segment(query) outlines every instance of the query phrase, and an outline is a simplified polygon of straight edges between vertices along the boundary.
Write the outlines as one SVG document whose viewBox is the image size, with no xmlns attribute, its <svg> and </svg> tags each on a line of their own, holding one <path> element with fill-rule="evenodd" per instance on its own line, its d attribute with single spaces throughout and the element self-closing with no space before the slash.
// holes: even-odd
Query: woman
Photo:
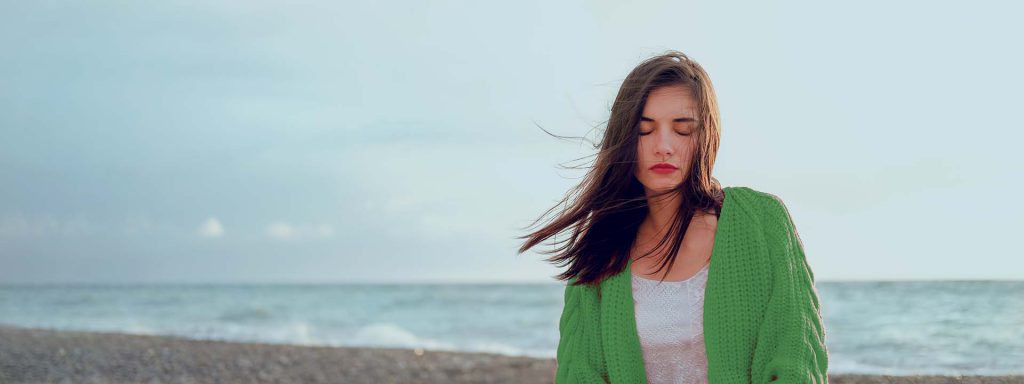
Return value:
<svg viewBox="0 0 1024 384">
<path fill-rule="evenodd" d="M 546 226 L 526 236 L 520 253 L 570 228 L 572 233 L 548 260 L 569 268 L 557 278 L 567 281 L 559 327 L 555 383 L 827 383 L 828 354 L 814 279 L 790 213 L 778 196 L 743 186 L 722 188 L 711 174 L 719 145 L 720 121 L 715 94 L 706 71 L 683 53 L 672 51 L 643 61 L 625 79 L 614 102 L 596 161 L 581 184 L 563 202 L 567 208 Z"/>
</svg>

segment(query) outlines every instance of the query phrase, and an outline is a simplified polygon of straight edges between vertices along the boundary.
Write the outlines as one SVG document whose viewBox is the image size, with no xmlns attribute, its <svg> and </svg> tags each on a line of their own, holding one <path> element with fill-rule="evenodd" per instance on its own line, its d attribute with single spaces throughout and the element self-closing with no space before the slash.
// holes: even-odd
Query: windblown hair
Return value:
<svg viewBox="0 0 1024 384">
<path fill-rule="evenodd" d="M 565 209 L 545 226 L 517 239 L 527 239 L 519 249 L 521 253 L 571 228 L 571 237 L 553 243 L 562 245 L 544 254 L 558 253 L 546 260 L 561 267 L 568 265 L 566 271 L 554 277 L 560 280 L 575 280 L 574 285 L 586 284 L 598 287 L 603 279 L 622 271 L 626 266 L 640 226 L 648 213 L 648 197 L 635 175 L 640 117 L 648 96 L 652 90 L 662 87 L 680 85 L 691 91 L 698 108 L 696 147 L 684 180 L 676 188 L 656 193 L 651 198 L 668 198 L 667 194 L 677 194 L 681 197 L 678 211 L 673 214 L 672 225 L 654 249 L 640 257 L 649 257 L 669 242 L 670 250 L 662 256 L 660 269 L 672 266 L 692 217 L 699 211 L 719 216 L 724 197 L 721 185 L 711 174 L 720 142 L 720 114 L 710 78 L 700 65 L 681 52 L 669 51 L 644 61 L 634 68 L 624 80 L 613 103 L 596 159 L 581 183 L 568 192 L 562 200 L 543 214 L 528 227 L 534 226 L 561 205 Z"/>
</svg>

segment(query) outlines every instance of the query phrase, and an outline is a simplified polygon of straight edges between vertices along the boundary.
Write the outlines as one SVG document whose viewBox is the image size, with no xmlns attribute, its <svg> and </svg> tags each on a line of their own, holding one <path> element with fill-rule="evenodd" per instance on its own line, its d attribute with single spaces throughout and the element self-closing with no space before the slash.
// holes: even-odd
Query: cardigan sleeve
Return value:
<svg viewBox="0 0 1024 384">
<path fill-rule="evenodd" d="M 559 323 L 559 339 L 556 355 L 556 365 L 555 384 L 572 384 L 608 383 L 606 371 L 596 368 L 593 359 L 597 359 L 600 364 L 603 357 L 601 346 L 593 343 L 592 339 L 600 336 L 587 331 L 587 325 L 596 320 L 591 317 L 600 315 L 589 310 L 586 286 L 575 286 L 571 284 L 575 279 L 570 279 L 565 289 L 564 296 L 564 304 Z"/>
<path fill-rule="evenodd" d="M 787 208 L 779 197 L 771 194 L 767 200 L 763 222 L 766 239 L 768 243 L 771 263 L 772 288 L 764 319 L 758 332 L 758 344 L 755 350 L 753 383 L 817 384 L 827 383 L 828 352 L 825 343 L 825 330 L 817 291 L 814 282 L 814 276 L 805 256 L 802 242 Z"/>
</svg>

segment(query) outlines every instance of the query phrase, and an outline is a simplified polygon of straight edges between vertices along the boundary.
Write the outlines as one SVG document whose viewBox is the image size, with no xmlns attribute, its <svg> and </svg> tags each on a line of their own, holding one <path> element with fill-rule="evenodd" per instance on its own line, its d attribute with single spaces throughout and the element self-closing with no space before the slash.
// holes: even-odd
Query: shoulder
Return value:
<svg viewBox="0 0 1024 384">
<path fill-rule="evenodd" d="M 748 201 L 751 201 L 762 204 L 767 203 L 781 203 L 782 199 L 776 194 L 746 186 L 728 186 L 723 188 L 729 196 Z"/>
<path fill-rule="evenodd" d="M 726 192 L 727 198 L 732 206 L 748 212 L 749 216 L 754 216 L 762 219 L 775 220 L 783 218 L 788 218 L 788 211 L 781 197 L 775 194 L 746 186 L 730 186 L 723 188 Z"/>
<path fill-rule="evenodd" d="M 785 246 L 798 245 L 802 248 L 802 242 L 791 214 L 782 197 L 776 194 L 750 188 L 744 188 L 749 195 L 749 200 L 757 207 L 758 215 L 757 222 L 766 235 L 766 239 L 772 244 Z"/>
</svg>

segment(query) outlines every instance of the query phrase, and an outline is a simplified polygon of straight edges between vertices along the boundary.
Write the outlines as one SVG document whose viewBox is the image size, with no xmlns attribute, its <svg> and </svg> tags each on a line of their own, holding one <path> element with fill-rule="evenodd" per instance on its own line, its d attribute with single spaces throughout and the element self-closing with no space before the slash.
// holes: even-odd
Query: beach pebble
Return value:
<svg viewBox="0 0 1024 384">
<path fill-rule="evenodd" d="M 112 333 L 59 331 L 0 326 L 0 383 L 150 383 L 305 383 L 553 383 L 554 360 L 480 353 L 469 353 L 415 349 L 331 347 L 196 340 L 173 336 L 131 335 Z M 927 384 L 950 383 L 988 384 L 1024 383 L 1024 376 L 894 376 L 829 374 L 831 384 Z"/>
</svg>

